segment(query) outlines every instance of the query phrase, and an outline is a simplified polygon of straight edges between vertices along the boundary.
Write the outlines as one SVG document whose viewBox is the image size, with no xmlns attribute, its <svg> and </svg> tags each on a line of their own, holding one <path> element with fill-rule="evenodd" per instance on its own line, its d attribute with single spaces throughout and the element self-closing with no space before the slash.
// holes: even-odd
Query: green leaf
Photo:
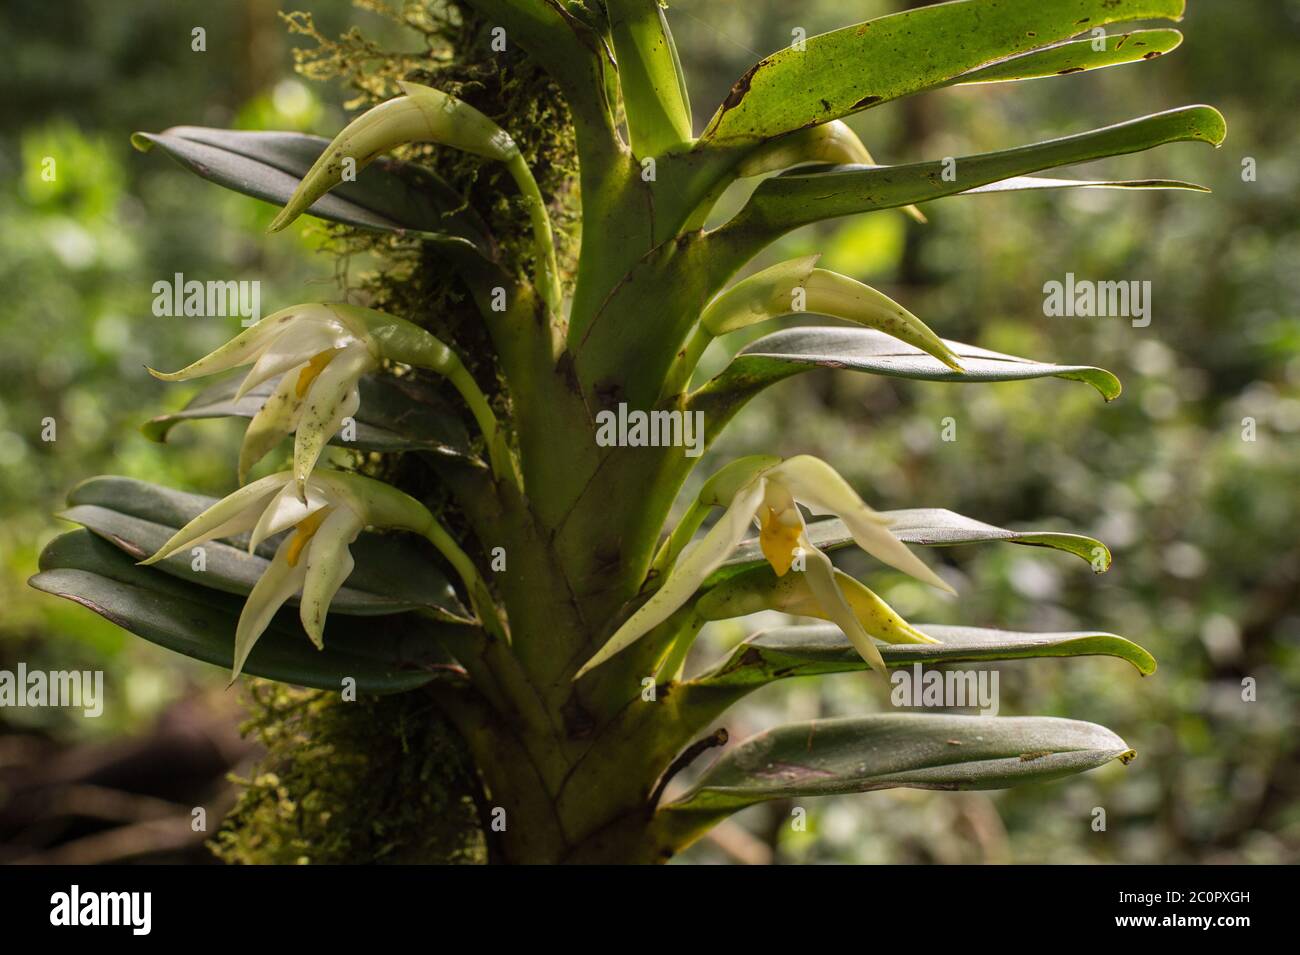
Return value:
<svg viewBox="0 0 1300 955">
<path fill-rule="evenodd" d="M 330 606 L 332 613 L 352 615 L 384 615 L 419 609 L 447 621 L 467 622 L 470 615 L 461 604 L 429 545 L 412 535 L 365 532 L 350 547 L 357 566 Z M 154 553 L 177 530 L 217 500 L 123 477 L 100 476 L 78 484 L 68 495 L 69 508 L 58 516 L 82 525 L 138 561 Z M 247 535 L 239 536 L 234 545 L 213 540 L 204 545 L 206 570 L 194 570 L 189 550 L 177 554 L 155 565 L 167 574 L 226 593 L 246 596 L 265 570 L 280 538 L 265 541 L 253 556 L 246 552 Z"/>
<path fill-rule="evenodd" d="M 889 644 L 876 641 L 887 666 L 893 668 L 924 664 L 1099 655 L 1113 656 L 1128 661 L 1144 676 L 1154 672 L 1157 664 L 1151 654 L 1139 645 L 1117 635 L 1103 632 L 1026 633 L 980 628 L 919 623 L 917 629 L 941 642 L 934 644 Z M 727 657 L 690 681 L 688 687 L 727 688 L 756 688 L 778 679 L 865 670 L 870 668 L 839 628 L 832 625 L 807 625 L 776 628 L 757 633 L 735 647 Z"/>
<path fill-rule="evenodd" d="M 914 714 L 886 714 L 790 724 L 753 736 L 727 751 L 705 770 L 691 790 L 659 811 L 680 818 L 666 822 L 682 836 L 747 806 L 773 799 L 865 792 L 898 787 L 943 790 L 987 790 L 1049 780 L 1096 768 L 1115 759 L 1130 760 L 1135 754 L 1121 738 L 1103 726 L 1074 720 L 1042 717 L 997 717 Z"/>
<path fill-rule="evenodd" d="M 811 326 L 788 329 L 762 337 L 743 349 L 721 373 L 701 386 L 689 399 L 691 409 L 704 411 L 709 440 L 719 433 L 744 404 L 764 389 L 791 376 L 819 367 L 869 373 L 914 380 L 968 383 L 1001 382 L 1052 377 L 1089 383 L 1109 402 L 1121 394 L 1121 383 L 1111 372 L 1091 366 L 1042 363 L 949 340 L 944 342 L 960 359 L 964 372 L 958 373 L 924 352 L 873 329 Z"/>
<path fill-rule="evenodd" d="M 783 233 L 806 224 L 847 215 L 929 201 L 974 190 L 1042 170 L 1141 151 L 1172 142 L 1199 141 L 1219 145 L 1226 134 L 1226 125 L 1219 111 L 1207 106 L 1190 106 L 1142 117 L 1096 130 L 1006 150 L 957 158 L 950 165 L 941 160 L 882 167 L 850 167 L 844 171 L 807 174 L 801 171 L 770 178 L 761 183 L 740 213 L 716 233 L 739 243 L 751 253 Z M 1136 182 L 1106 182 L 1099 185 L 1115 188 L 1201 188 L 1171 180 L 1147 180 Z M 1058 188 L 1070 180 L 1037 181 L 1029 179 L 1002 188 Z"/>
<path fill-rule="evenodd" d="M 359 382 L 361 402 L 356 417 L 356 440 L 344 441 L 337 434 L 330 443 L 361 450 L 387 452 L 418 450 L 452 457 L 471 458 L 470 439 L 460 414 L 442 399 L 428 380 L 412 376 L 398 377 L 383 373 L 363 376 Z M 242 375 L 221 380 L 202 390 L 179 411 L 159 415 L 142 425 L 142 432 L 153 441 L 165 441 L 171 429 L 182 421 L 236 416 L 250 419 L 258 411 L 278 382 L 276 378 L 256 387 L 237 402 L 235 397 Z"/>
<path fill-rule="evenodd" d="M 321 197 L 309 210 L 310 214 L 328 220 L 379 231 L 406 232 L 462 240 L 485 252 L 491 247 L 482 222 L 465 207 L 464 200 L 432 172 L 417 165 L 381 156 L 352 181 Z M 324 138 L 289 132 L 249 132 L 180 125 L 158 133 L 136 132 L 131 139 L 137 150 L 147 151 L 156 145 L 191 172 L 234 191 L 283 206 L 329 141 Z"/>
<path fill-rule="evenodd" d="M 942 85 L 973 70 L 1113 22 L 1150 18 L 1180 18 L 1184 0 L 1036 0 L 1012 4 L 999 0 L 966 0 L 929 6 L 871 20 L 807 39 L 804 49 L 786 48 L 764 58 L 737 81 L 702 136 L 703 141 L 751 143 L 841 117 L 884 102 Z"/>
<path fill-rule="evenodd" d="M 892 533 L 907 544 L 923 546 L 952 546 L 977 543 L 1002 542 L 1050 548 L 1073 554 L 1092 564 L 1098 574 L 1110 568 L 1112 557 L 1107 547 L 1096 539 L 1078 534 L 1046 531 L 1010 530 L 981 522 L 946 509 L 932 508 L 915 508 L 880 512 L 892 521 L 889 526 Z M 757 537 L 743 541 L 721 567 L 708 578 L 703 586 L 708 589 L 745 571 L 770 569 Z M 852 546 L 854 541 L 841 519 L 833 518 L 807 523 L 807 538 L 818 549 L 829 551 Z"/>
<path fill-rule="evenodd" d="M 689 99 L 675 45 L 663 11 L 656 0 L 607 0 L 611 33 L 618 62 L 618 71 L 625 110 L 631 149 L 637 157 L 655 156 L 693 138 Z"/>
<path fill-rule="evenodd" d="M 956 85 L 1015 81 L 1070 74 L 1155 58 L 1176 49 L 1182 42 L 1182 33 L 1172 29 L 1142 30 L 1106 36 L 1101 51 L 1094 49 L 1094 39 L 1090 37 L 1060 44 L 1016 57 L 964 74 L 950 83 Z"/>
<path fill-rule="evenodd" d="M 242 603 L 239 599 L 187 583 L 154 569 L 137 566 L 129 555 L 86 531 L 74 531 L 52 540 L 40 557 L 40 571 L 28 582 L 35 588 L 76 602 L 130 632 L 166 648 L 229 670 L 232 666 L 235 629 Z M 332 618 L 326 628 L 326 649 L 316 650 L 291 611 L 279 614 L 254 648 L 243 672 L 308 687 L 339 690 L 345 677 L 355 680 L 358 692 L 380 694 L 402 692 L 427 684 L 440 672 L 456 672 L 456 667 L 435 636 L 435 624 L 412 614 L 376 619 Z"/>
</svg>

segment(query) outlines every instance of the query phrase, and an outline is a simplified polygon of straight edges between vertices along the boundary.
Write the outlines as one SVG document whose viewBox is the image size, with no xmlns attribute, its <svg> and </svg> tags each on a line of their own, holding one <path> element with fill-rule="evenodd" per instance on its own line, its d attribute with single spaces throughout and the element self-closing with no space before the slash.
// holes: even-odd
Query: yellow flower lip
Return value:
<svg viewBox="0 0 1300 955">
<path fill-rule="evenodd" d="M 299 372 L 295 388 L 296 397 L 303 398 L 311 384 L 330 362 L 342 349 L 338 348 L 331 348 L 323 351 L 313 356 Z"/>
<path fill-rule="evenodd" d="M 286 558 L 290 567 L 296 567 L 303 551 L 330 513 L 334 510 L 334 506 L 326 506 L 315 511 L 299 523 L 296 527 L 294 536 L 290 541 L 286 554 Z"/>
<path fill-rule="evenodd" d="M 783 577 L 790 569 L 803 532 L 803 523 L 796 511 L 790 510 L 780 512 L 768 505 L 763 516 L 760 531 L 760 548 L 778 577 Z"/>
</svg>

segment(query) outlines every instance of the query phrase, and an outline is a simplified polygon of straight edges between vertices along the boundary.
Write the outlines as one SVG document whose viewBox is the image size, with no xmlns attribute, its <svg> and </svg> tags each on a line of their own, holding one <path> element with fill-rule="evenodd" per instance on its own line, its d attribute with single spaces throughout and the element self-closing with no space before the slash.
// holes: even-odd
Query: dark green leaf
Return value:
<svg viewBox="0 0 1300 955">
<path fill-rule="evenodd" d="M 920 7 L 806 39 L 803 50 L 789 47 L 763 58 L 736 83 L 705 131 L 703 140 L 718 142 L 753 142 L 831 120 L 897 98 L 942 85 L 973 70 L 1113 22 L 1147 18 L 1179 18 L 1184 0 L 1039 0 L 1012 4 L 999 0 L 968 0 Z"/>
<path fill-rule="evenodd" d="M 242 603 L 238 598 L 184 582 L 155 569 L 138 567 L 129 555 L 84 530 L 56 537 L 41 555 L 40 570 L 30 581 L 34 588 L 72 600 L 119 626 L 158 645 L 229 670 L 232 665 L 234 634 Z M 440 672 L 455 672 L 455 666 L 436 636 L 437 625 L 414 614 L 377 618 L 331 618 L 325 630 L 325 650 L 317 650 L 302 630 L 293 610 L 280 613 L 253 650 L 243 670 L 249 674 L 311 687 L 339 690 L 345 677 L 354 679 L 357 691 L 376 694 L 401 692 L 426 684 Z"/>
<path fill-rule="evenodd" d="M 1089 383 L 1108 401 L 1121 393 L 1120 381 L 1110 372 L 1093 366 L 1049 364 L 1012 356 L 949 340 L 944 342 L 961 360 L 965 373 L 957 373 L 930 356 L 883 333 L 860 327 L 808 327 L 791 328 L 759 339 L 740 352 L 724 370 L 689 396 L 689 408 L 704 412 L 707 442 L 711 443 L 745 404 L 761 391 L 786 378 L 818 367 L 863 372 L 916 380 L 966 383 L 1012 381 L 1052 377 Z"/>
<path fill-rule="evenodd" d="M 331 604 L 331 613 L 359 615 L 383 615 L 409 610 L 423 610 L 444 619 L 463 622 L 470 618 L 441 569 L 431 546 L 413 535 L 365 533 L 358 537 L 351 549 L 357 567 Z M 174 532 L 217 500 L 123 477 L 100 476 L 81 483 L 68 494 L 69 508 L 58 516 L 80 524 L 124 551 L 135 561 L 154 553 Z M 206 570 L 194 571 L 188 550 L 155 565 L 166 573 L 226 593 L 246 595 L 265 569 L 279 538 L 264 542 L 256 554 L 247 554 L 245 534 L 232 544 L 213 541 L 205 545 Z"/>
<path fill-rule="evenodd" d="M 301 179 L 328 144 L 325 138 L 290 132 L 248 132 L 180 125 L 158 133 L 135 132 L 131 142 L 143 152 L 156 145 L 189 170 L 203 178 L 233 190 L 278 205 L 285 205 Z M 345 182 L 319 199 L 308 212 L 324 219 L 373 230 L 402 232 L 406 231 L 465 240 L 485 252 L 490 247 L 483 224 L 464 207 L 463 199 L 429 170 L 417 165 L 381 157 L 360 173 L 354 182 Z"/>
<path fill-rule="evenodd" d="M 1099 632 L 1031 633 L 931 624 L 916 624 L 917 629 L 941 642 L 934 644 L 877 644 L 888 667 L 979 661 L 994 661 L 1031 658 L 1106 655 L 1126 660 L 1145 676 L 1156 670 L 1156 660 L 1142 647 L 1118 635 Z M 756 634 L 735 647 L 725 659 L 691 681 L 690 686 L 752 688 L 783 678 L 865 670 L 869 667 L 837 626 L 829 625 L 779 627 Z"/>
<path fill-rule="evenodd" d="M 1117 758 L 1128 761 L 1134 753 L 1122 739 L 1104 727 L 1080 721 L 1041 717 L 1001 717 L 907 714 L 886 714 L 785 725 L 752 737 L 727 751 L 705 770 L 691 791 L 659 811 L 705 818 L 683 821 L 685 826 L 702 825 L 750 805 L 770 799 L 863 792 L 899 787 L 946 790 L 994 789 L 1053 779 L 1098 767 Z"/>
<path fill-rule="evenodd" d="M 861 327 L 811 327 L 790 328 L 761 338 L 744 348 L 720 374 L 703 385 L 691 398 L 692 406 L 704 410 L 711 429 L 720 429 L 743 404 L 764 388 L 791 376 L 819 367 L 857 371 L 908 379 L 967 383 L 1012 381 L 1051 377 L 1090 383 L 1108 401 L 1120 396 L 1121 384 L 1112 373 L 1092 366 L 1050 364 L 1013 356 L 954 341 L 944 342 L 960 358 L 964 371 L 959 374 L 922 351 L 881 332 Z"/>
<path fill-rule="evenodd" d="M 330 443 L 361 450 L 387 452 L 419 450 L 455 457 L 470 457 L 470 440 L 461 415 L 440 396 L 430 383 L 410 376 L 398 378 L 385 372 L 361 377 L 359 384 L 361 403 L 356 416 L 356 439 L 345 443 L 338 434 Z M 143 433 L 153 441 L 165 441 L 172 427 L 183 421 L 233 416 L 250 418 L 259 410 L 278 382 L 272 379 L 253 389 L 237 402 L 234 397 L 242 378 L 237 376 L 219 381 L 202 390 L 182 410 L 157 416 L 141 426 Z"/>
</svg>

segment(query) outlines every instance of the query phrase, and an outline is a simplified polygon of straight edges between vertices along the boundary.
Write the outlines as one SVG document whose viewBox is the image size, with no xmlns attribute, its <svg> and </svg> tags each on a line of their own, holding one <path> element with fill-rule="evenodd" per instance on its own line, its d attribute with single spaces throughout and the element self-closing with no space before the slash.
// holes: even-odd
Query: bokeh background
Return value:
<svg viewBox="0 0 1300 955">
<path fill-rule="evenodd" d="M 769 260 L 823 249 L 822 264 L 881 287 L 947 337 L 1037 359 L 1103 365 L 1124 380 L 1124 396 L 1107 406 L 1085 385 L 1054 380 L 965 387 L 816 372 L 776 386 L 753 403 L 710 454 L 713 463 L 756 451 L 823 455 L 881 507 L 942 506 L 1003 526 L 1074 530 L 1108 542 L 1116 563 L 1103 577 L 1068 555 L 1007 545 L 944 552 L 962 597 L 940 602 L 900 577 L 872 576 L 885 598 L 912 620 L 1034 630 L 1104 629 L 1134 638 L 1156 654 L 1160 670 L 1145 680 L 1120 660 L 1091 658 L 1000 663 L 1001 714 L 1063 715 L 1107 724 L 1138 750 L 1139 759 L 1057 783 L 986 795 L 898 791 L 809 802 L 806 829 L 792 828 L 789 803 L 749 809 L 686 855 L 694 862 L 1293 862 L 1300 859 L 1300 769 L 1296 728 L 1300 688 L 1300 216 L 1299 1 L 1190 0 L 1183 47 L 1156 62 L 1032 83 L 969 87 L 913 97 L 851 121 L 882 163 L 957 156 L 1054 137 L 1193 102 L 1213 103 L 1229 118 L 1224 147 L 1175 146 L 1066 173 L 1191 179 L 1212 186 L 1214 194 L 1073 192 L 971 197 L 931 205 L 926 227 L 889 212 L 799 231 L 770 251 Z M 237 734 L 242 701 L 220 673 L 129 636 L 88 611 L 26 588 L 41 547 L 61 529 L 52 514 L 78 479 L 109 471 L 212 494 L 228 492 L 240 425 L 220 421 L 177 429 L 166 447 L 145 440 L 138 425 L 192 393 L 151 380 L 143 366 L 176 367 L 225 338 L 228 322 L 152 316 L 152 283 L 173 277 L 262 280 L 263 309 L 338 291 L 338 267 L 306 230 L 264 240 L 273 208 L 198 181 L 162 156 L 132 153 L 128 134 L 182 124 L 334 132 L 344 124 L 346 90 L 297 78 L 281 10 L 309 9 L 327 36 L 358 26 L 382 45 L 412 50 L 417 39 L 349 0 L 7 1 L 0 16 L 0 410 L 0 669 L 103 669 L 112 695 L 101 719 L 59 709 L 0 709 L 0 861 L 208 861 L 187 807 L 230 803 L 229 772 L 248 771 L 257 752 Z M 701 127 L 737 76 L 801 27 L 810 35 L 903 7 L 905 0 L 675 0 L 668 9 Z M 884 686 L 848 675 L 766 687 L 727 721 L 734 739 L 780 721 L 889 708 Z M 1120 319 L 1045 318 L 1042 285 L 1070 271 L 1082 278 L 1150 280 L 1154 320 L 1144 329 Z M 695 652 L 700 661 L 776 618 L 713 627 Z M 190 49 L 193 28 L 206 29 L 206 53 Z M 1093 807 L 1107 809 L 1107 831 L 1092 830 Z M 43 158 L 56 157 L 56 180 L 41 179 Z M 41 440 L 44 418 L 57 421 L 57 441 Z M 955 421 L 957 441 L 940 440 L 944 418 Z M 1241 700 L 1245 677 L 1257 684 L 1256 701 Z"/>
</svg>

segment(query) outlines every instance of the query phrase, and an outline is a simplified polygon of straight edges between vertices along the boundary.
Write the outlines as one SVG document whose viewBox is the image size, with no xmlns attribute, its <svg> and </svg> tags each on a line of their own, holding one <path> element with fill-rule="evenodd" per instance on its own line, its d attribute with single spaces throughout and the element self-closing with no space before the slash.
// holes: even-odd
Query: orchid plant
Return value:
<svg viewBox="0 0 1300 955">
<path fill-rule="evenodd" d="M 529 134 L 471 85 L 443 91 L 432 60 L 328 142 L 311 136 L 181 127 L 136 137 L 210 181 L 282 206 L 273 233 L 307 215 L 335 223 L 340 234 L 387 233 L 411 244 L 477 308 L 482 333 L 434 337 L 443 316 L 417 307 L 401 315 L 340 301 L 285 307 L 164 381 L 183 381 L 251 365 L 242 382 L 222 381 L 145 429 L 160 440 L 181 419 L 251 417 L 228 496 L 218 501 L 122 478 L 96 477 L 73 490 L 65 517 L 84 525 L 49 546 L 34 586 L 78 601 L 145 639 L 240 673 L 330 690 L 425 694 L 463 738 L 476 766 L 491 859 L 513 862 L 665 861 L 736 810 L 766 800 L 907 786 L 938 789 L 997 788 L 1058 777 L 1131 757 L 1130 746 L 1106 728 L 1067 719 L 876 713 L 776 728 L 728 747 L 708 768 L 677 776 L 726 733 L 710 730 L 746 693 L 780 679 L 923 664 L 1104 653 L 1153 671 L 1150 654 L 1117 634 L 1031 634 L 909 623 L 833 559 L 848 544 L 944 592 L 953 588 L 909 547 L 1000 541 L 1052 547 L 1108 568 L 1105 546 L 1080 534 L 1004 530 L 941 509 L 874 510 L 827 460 L 750 456 L 719 467 L 670 519 L 699 458 L 677 445 L 612 446 L 596 441 L 596 414 L 622 405 L 659 416 L 702 414 L 709 444 L 759 391 L 814 367 L 968 385 L 1051 377 L 1090 383 L 1109 401 L 1120 384 L 1102 368 L 1028 360 L 945 339 L 897 301 L 806 256 L 756 269 L 751 264 L 780 237 L 806 224 L 897 209 L 923 223 L 922 204 L 997 190 L 1204 189 L 1176 180 L 1109 181 L 1049 178 L 1036 173 L 1181 141 L 1222 142 L 1225 122 L 1210 106 L 1185 106 L 1052 140 L 942 161 L 878 164 L 843 118 L 940 87 L 1050 78 L 1157 58 L 1182 40 L 1176 29 L 1106 28 L 1136 20 L 1180 18 L 1184 0 L 954 0 L 847 26 L 767 55 L 740 78 L 706 123 L 697 126 L 665 11 L 656 0 L 464 0 L 456 8 L 467 37 L 503 31 L 508 56 L 480 43 L 481 70 L 544 73 L 576 145 L 576 216 L 556 218 L 567 196 L 540 186 Z M 430 149 L 504 169 L 523 241 L 505 243 L 429 163 Z M 718 662 L 687 665 L 702 626 L 763 610 L 831 621 L 755 634 Z M 708 345 L 739 330 L 794 314 L 800 322 L 753 341 L 711 378 L 697 372 Z M 293 437 L 287 467 L 249 482 L 250 471 Z M 751 188 L 735 215 L 719 215 L 719 198 L 744 179 Z"/>
</svg>

